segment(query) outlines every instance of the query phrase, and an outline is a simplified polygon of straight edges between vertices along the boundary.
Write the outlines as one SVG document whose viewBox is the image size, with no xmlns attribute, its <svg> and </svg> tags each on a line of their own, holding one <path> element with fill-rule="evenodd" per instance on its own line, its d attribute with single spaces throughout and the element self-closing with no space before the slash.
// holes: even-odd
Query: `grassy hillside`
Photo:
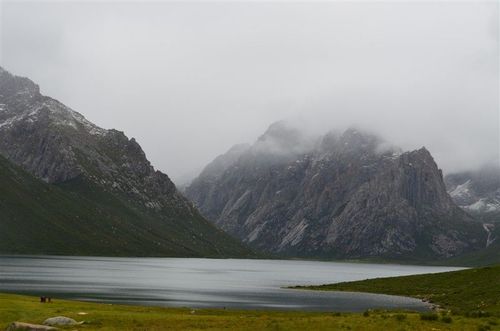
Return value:
<svg viewBox="0 0 500 331">
<path fill-rule="evenodd" d="M 62 328 L 69 330 L 98 330 L 107 331 L 146 330 L 150 331 L 163 330 L 234 330 L 238 331 L 273 330 L 313 330 L 317 331 L 326 330 L 381 330 L 385 331 L 392 330 L 461 330 L 465 331 L 492 330 L 498 329 L 498 321 L 495 317 L 481 318 L 471 318 L 463 316 L 444 316 L 434 319 L 432 314 L 422 314 L 410 312 L 399 312 L 375 311 L 362 313 L 341 313 L 289 312 L 267 311 L 241 311 L 206 309 L 201 310 L 173 308 L 143 307 L 66 301 L 55 299 L 49 304 L 38 303 L 38 298 L 14 295 L 0 294 L 0 329 L 4 329 L 14 321 L 42 323 L 46 318 L 63 315 L 85 323 L 76 327 Z"/>
<path fill-rule="evenodd" d="M 35 178 L 20 168 L 0 156 L 0 254 L 50 254 L 83 255 L 134 256 L 192 256 L 219 257 L 250 256 L 251 252 L 238 242 L 221 231 L 217 230 L 197 213 L 188 215 L 173 210 L 172 214 L 160 218 L 156 215 L 149 214 L 147 210 L 131 204 L 83 180 L 76 180 L 56 186 L 47 184 Z"/>
<path fill-rule="evenodd" d="M 442 273 L 373 279 L 369 280 L 308 287 L 301 287 L 306 289 L 340 291 L 349 291 L 379 293 L 408 296 L 424 299 L 436 304 L 444 309 L 448 309 L 454 314 L 469 316 L 490 316 L 500 317 L 500 265 L 489 267 Z"/>
</svg>

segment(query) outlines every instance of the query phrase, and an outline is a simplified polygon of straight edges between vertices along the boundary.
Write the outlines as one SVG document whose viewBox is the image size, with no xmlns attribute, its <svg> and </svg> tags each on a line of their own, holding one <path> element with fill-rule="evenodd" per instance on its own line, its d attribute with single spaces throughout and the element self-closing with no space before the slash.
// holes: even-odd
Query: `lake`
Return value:
<svg viewBox="0 0 500 331">
<path fill-rule="evenodd" d="M 314 285 L 372 278 L 458 270 L 458 268 L 420 266 L 285 260 L 208 259 L 186 258 L 136 258 L 21 256 L 0 256 L 0 292 L 51 296 L 57 298 L 64 298 L 88 301 L 163 306 L 203 308 L 264 309 L 324 311 L 362 311 L 372 308 L 395 308 L 419 310 L 427 310 L 429 305 L 413 298 L 373 294 L 344 292 L 325 292 L 285 289 L 281 287 L 297 285 Z"/>
</svg>

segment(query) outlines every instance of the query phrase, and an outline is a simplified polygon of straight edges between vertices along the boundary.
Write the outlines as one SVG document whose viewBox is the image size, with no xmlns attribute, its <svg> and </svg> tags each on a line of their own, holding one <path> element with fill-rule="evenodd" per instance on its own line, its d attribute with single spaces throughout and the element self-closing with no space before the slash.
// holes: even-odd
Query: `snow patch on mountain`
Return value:
<svg viewBox="0 0 500 331">
<path fill-rule="evenodd" d="M 492 168 L 479 169 L 481 170 L 447 175 L 445 180 L 449 194 L 452 198 L 461 208 L 474 215 L 492 215 L 500 212 L 500 174 L 498 169 Z"/>
<path fill-rule="evenodd" d="M 466 206 L 464 206 L 464 208 L 470 211 L 479 212 L 484 212 L 488 213 L 493 212 L 500 211 L 500 201 L 491 200 L 484 198 L 483 198 L 470 205 Z"/>
<path fill-rule="evenodd" d="M 467 180 L 466 182 L 460 185 L 457 185 L 455 189 L 451 190 L 449 193 L 452 198 L 456 199 L 460 198 L 462 199 L 467 198 L 471 198 L 470 185 L 471 187 L 471 180 Z"/>
<path fill-rule="evenodd" d="M 53 99 L 48 98 L 42 102 L 38 103 L 34 106 L 28 107 L 22 111 L 9 111 L 8 105 L 2 104 L 0 106 L 0 111 L 7 116 L 2 120 L 0 118 L 0 129 L 5 128 L 9 128 L 21 122 L 30 122 L 28 123 L 38 122 L 43 116 L 44 112 L 48 112 L 48 115 L 52 123 L 57 126 L 70 127 L 76 130 L 83 128 L 84 130 L 92 135 L 104 135 L 109 131 L 96 126 L 79 113 Z"/>
</svg>

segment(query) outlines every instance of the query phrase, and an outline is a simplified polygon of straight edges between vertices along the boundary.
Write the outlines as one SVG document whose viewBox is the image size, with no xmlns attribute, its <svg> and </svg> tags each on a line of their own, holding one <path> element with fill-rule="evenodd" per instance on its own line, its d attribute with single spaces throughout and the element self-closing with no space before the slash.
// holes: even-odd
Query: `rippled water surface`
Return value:
<svg viewBox="0 0 500 331">
<path fill-rule="evenodd" d="M 0 256 L 0 292 L 8 292 L 39 295 L 93 301 L 165 306 L 210 307 L 222 307 L 248 309 L 290 309 L 336 311 L 361 311 L 371 308 L 397 308 L 423 310 L 427 309 L 427 305 L 418 300 L 403 297 L 347 292 L 324 292 L 284 289 L 285 286 L 322 284 L 371 278 L 455 270 L 454 268 L 392 265 L 341 263 L 309 261 L 275 260 L 213 259 L 163 258 L 110 258 L 88 257 L 20 257 Z"/>
</svg>

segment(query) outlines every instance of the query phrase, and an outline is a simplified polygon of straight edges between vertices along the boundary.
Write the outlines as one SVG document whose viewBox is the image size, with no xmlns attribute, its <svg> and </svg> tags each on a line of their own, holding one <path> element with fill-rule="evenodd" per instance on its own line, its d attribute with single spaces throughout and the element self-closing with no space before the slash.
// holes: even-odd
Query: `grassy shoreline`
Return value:
<svg viewBox="0 0 500 331">
<path fill-rule="evenodd" d="M 481 318 L 473 318 L 465 316 L 453 316 L 446 320 L 443 314 L 436 319 L 427 319 L 425 314 L 401 311 L 371 311 L 363 313 L 341 313 L 256 310 L 250 311 L 214 309 L 168 308 L 96 303 L 54 299 L 51 304 L 42 304 L 37 297 L 9 294 L 0 294 L 0 330 L 4 329 L 11 323 L 15 321 L 34 323 L 41 323 L 47 318 L 62 315 L 84 322 L 84 324 L 61 329 L 76 330 L 211 330 L 340 330 L 492 330 L 497 329 L 498 322 L 495 317 Z"/>
<path fill-rule="evenodd" d="M 489 317 L 500 318 L 500 265 L 495 266 L 438 273 L 373 279 L 316 286 L 297 286 L 292 288 L 299 289 L 333 291 L 365 292 L 407 296 L 421 299 L 436 305 L 452 314 L 474 317 Z"/>
</svg>

